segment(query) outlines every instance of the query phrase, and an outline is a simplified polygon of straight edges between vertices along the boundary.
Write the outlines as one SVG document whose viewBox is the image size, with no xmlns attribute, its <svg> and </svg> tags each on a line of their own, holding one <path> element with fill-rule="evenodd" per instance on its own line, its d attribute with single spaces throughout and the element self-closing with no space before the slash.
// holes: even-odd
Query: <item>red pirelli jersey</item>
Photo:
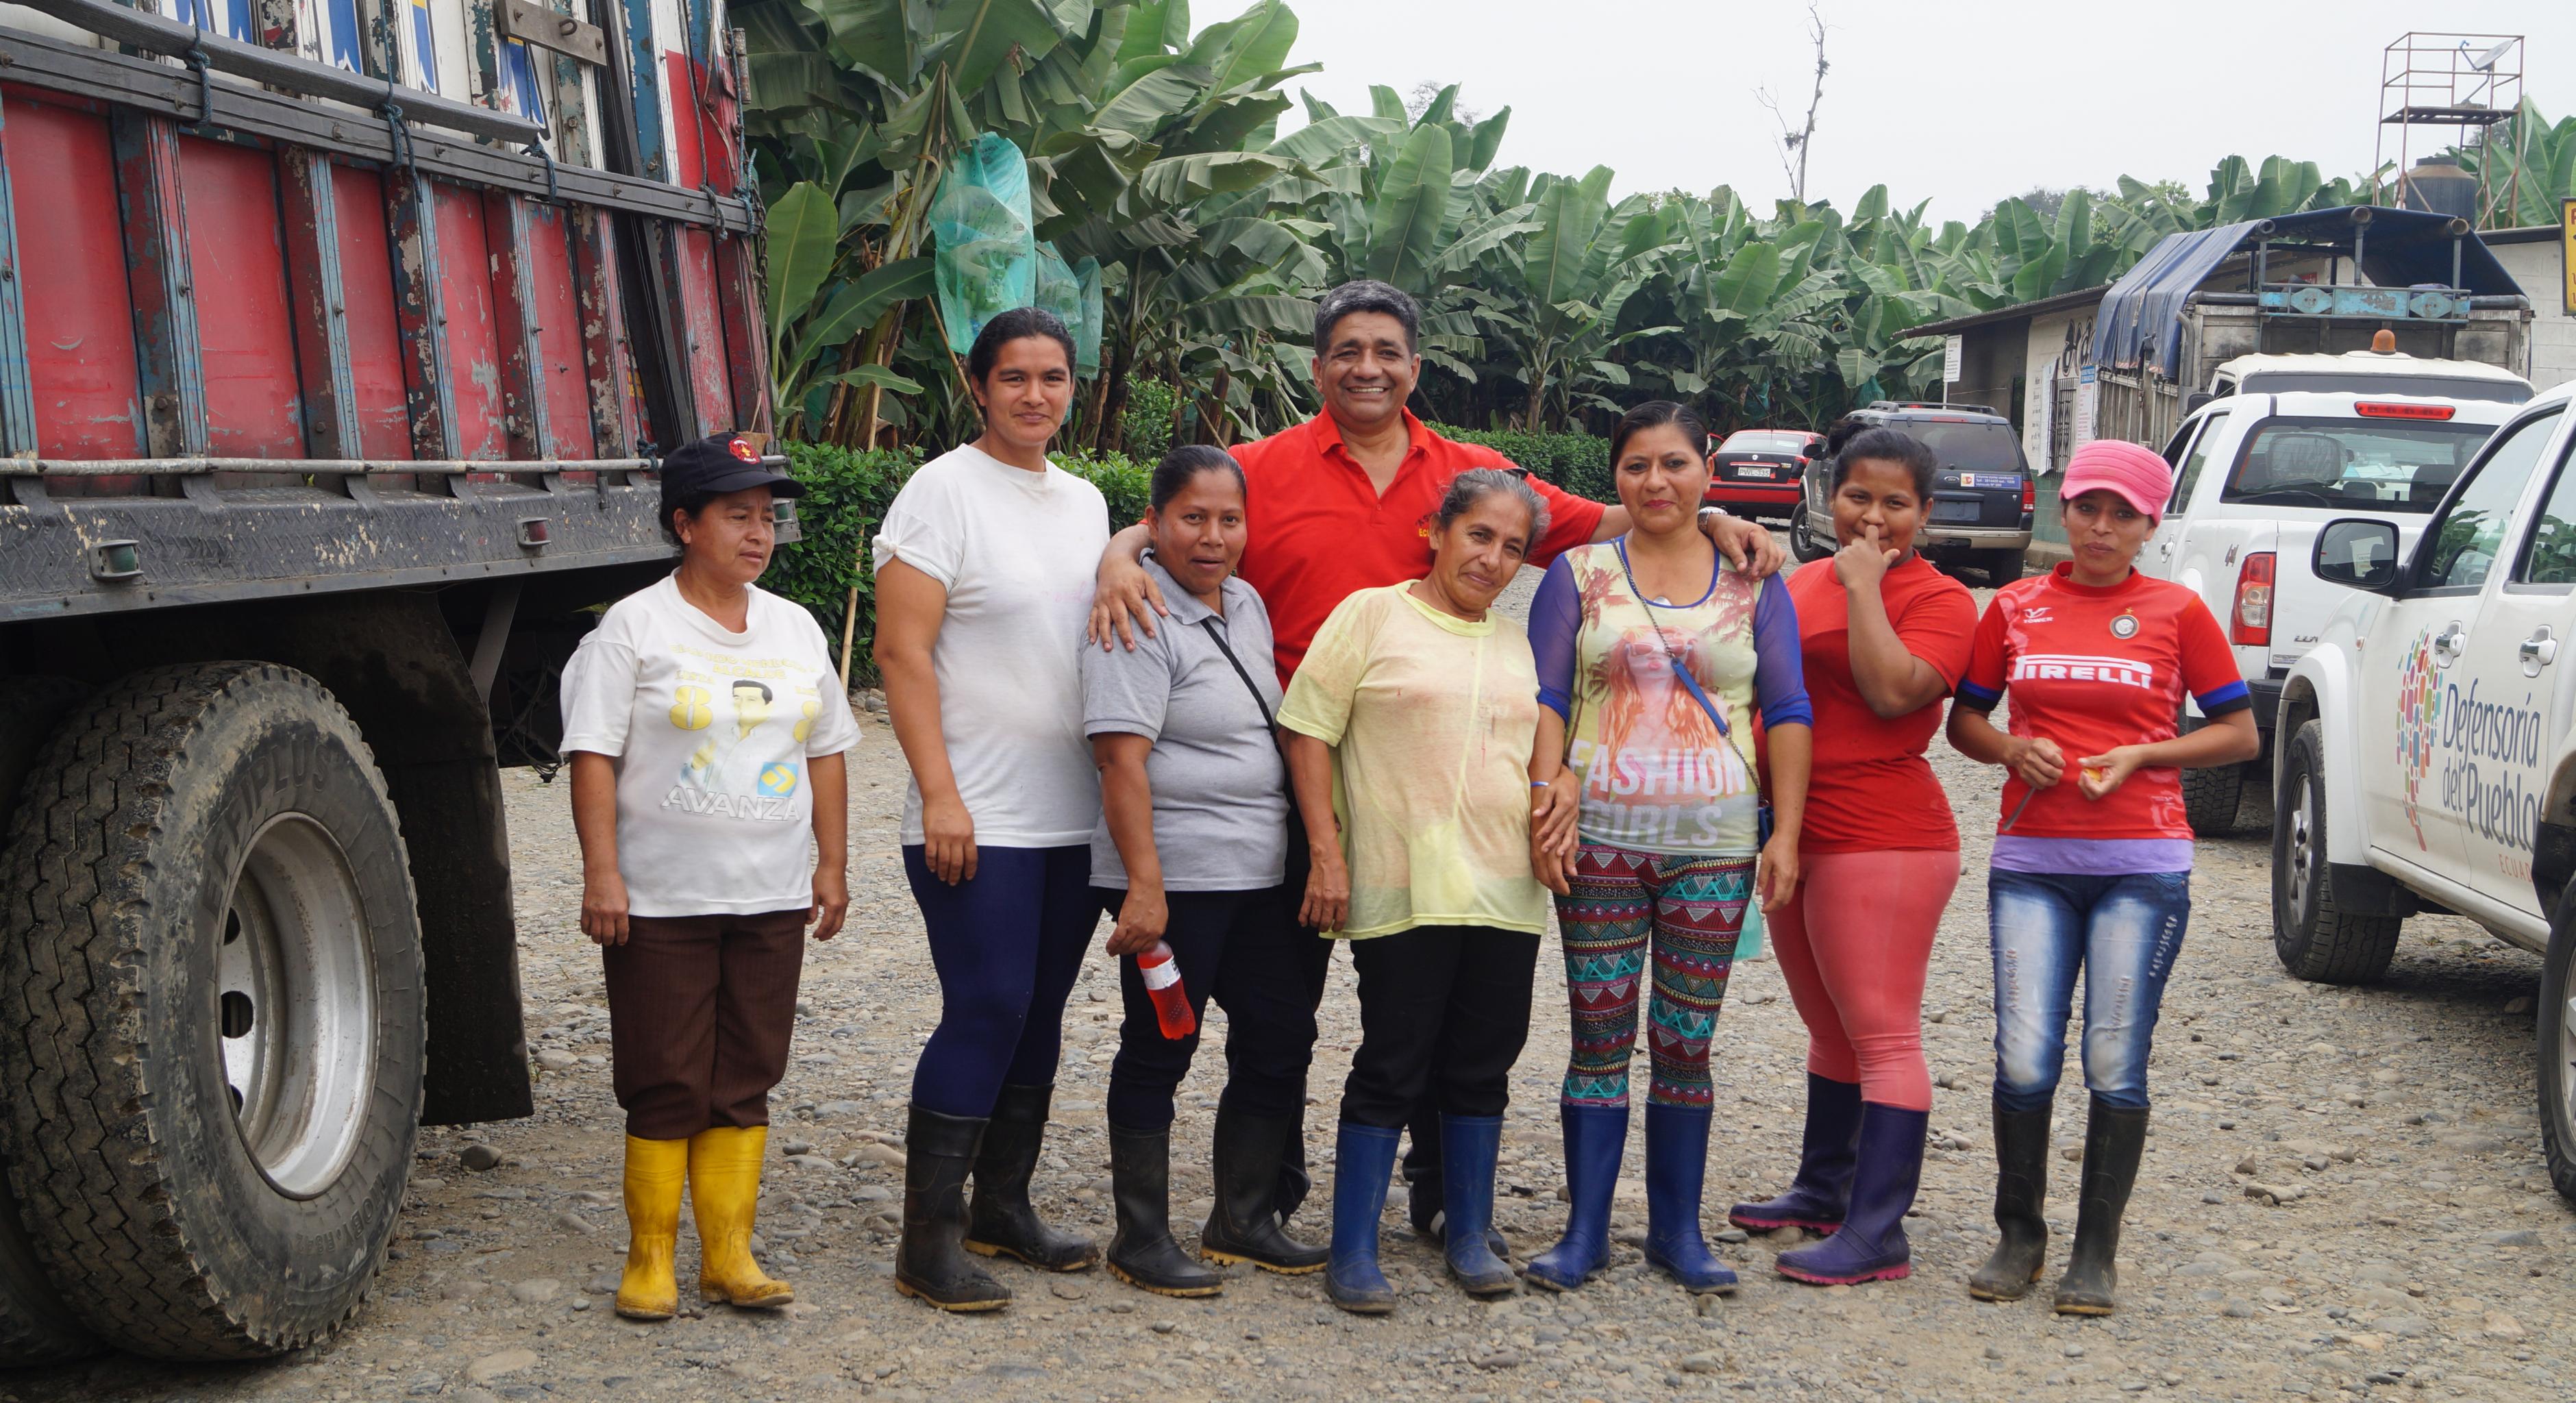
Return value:
<svg viewBox="0 0 2576 1403">
<path fill-rule="evenodd" d="M 2156 743 L 2178 735 L 2182 700 L 2187 691 L 2210 718 L 2249 708 L 2251 702 L 2225 635 L 2198 595 L 2184 586 L 2134 573 L 2120 585 L 2101 589 L 2074 583 L 2069 564 L 1998 590 L 1980 619 L 1957 693 L 1957 704 L 1989 712 L 2010 692 L 2009 733 L 2056 742 L 2068 762 L 2061 783 L 2022 806 L 2028 786 L 2007 774 L 1998 821 L 2020 810 L 2009 833 L 2014 837 L 2110 840 L 2191 838 L 2176 767 L 2142 768 L 2109 797 L 2088 801 L 2077 788 L 2078 760 L 2122 745 Z"/>
</svg>

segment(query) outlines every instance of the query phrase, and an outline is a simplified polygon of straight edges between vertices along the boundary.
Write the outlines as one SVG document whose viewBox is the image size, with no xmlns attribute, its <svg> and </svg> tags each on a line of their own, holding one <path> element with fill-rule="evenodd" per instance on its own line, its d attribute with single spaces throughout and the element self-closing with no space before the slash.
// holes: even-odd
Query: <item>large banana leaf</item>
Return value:
<svg viewBox="0 0 2576 1403">
<path fill-rule="evenodd" d="M 1200 72 L 1173 66 L 1161 66 L 1137 74 L 1131 82 L 1109 96 L 1089 122 L 1091 129 L 1123 132 L 1141 139 L 1149 136 L 1158 126 L 1189 107 L 1201 88 Z"/>
<path fill-rule="evenodd" d="M 1406 139 L 1380 190 L 1371 216 L 1365 275 L 1411 289 L 1421 287 L 1434 258 L 1447 210 L 1452 171 L 1451 139 L 1447 127 L 1425 121 Z"/>
<path fill-rule="evenodd" d="M 834 201 L 816 184 L 800 181 L 770 207 L 766 251 L 771 351 L 775 357 L 791 320 L 803 315 L 834 261 L 841 225 Z"/>
<path fill-rule="evenodd" d="M 1270 154 L 1319 167 L 1347 150 L 1403 132 L 1403 125 L 1374 117 L 1338 115 L 1311 122 L 1266 147 Z"/>
<path fill-rule="evenodd" d="M 1266 154 L 1236 151 L 1197 154 L 1159 159 L 1146 165 L 1136 181 L 1135 191 L 1151 204 L 1166 209 L 1182 207 L 1214 194 L 1252 189 L 1266 181 L 1295 170 L 1294 163 Z"/>
<path fill-rule="evenodd" d="M 1187 52 L 1184 62 L 1206 65 L 1212 76 L 1208 89 L 1208 103 L 1286 67 L 1288 55 L 1299 30 L 1299 19 L 1281 0 L 1262 0 L 1226 26 L 1211 26 L 1209 36 L 1223 32 L 1223 39 L 1210 51 L 1206 35 Z"/>
<path fill-rule="evenodd" d="M 1031 62 L 1046 55 L 1065 36 L 1058 13 L 1042 0 L 928 0 L 934 34 L 941 36 L 922 55 L 926 61 L 948 64 L 956 92 L 977 93 L 992 79 L 997 69 L 1014 55 Z"/>
<path fill-rule="evenodd" d="M 1749 318 L 1767 306 L 1779 286 L 1780 262 L 1778 250 L 1773 244 L 1750 242 L 1741 247 L 1713 281 L 1707 303 L 1710 313 L 1719 317 Z"/>
</svg>

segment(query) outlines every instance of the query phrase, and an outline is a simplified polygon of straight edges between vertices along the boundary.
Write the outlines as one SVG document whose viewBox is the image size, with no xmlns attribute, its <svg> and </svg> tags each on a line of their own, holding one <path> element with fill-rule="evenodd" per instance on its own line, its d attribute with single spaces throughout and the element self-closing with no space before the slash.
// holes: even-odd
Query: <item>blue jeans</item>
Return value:
<svg viewBox="0 0 2576 1403">
<path fill-rule="evenodd" d="M 2188 872 L 2118 875 L 2048 874 L 1990 870 L 1989 901 L 1996 1018 L 1994 1100 L 2007 1111 L 2026 1112 L 2048 1108 L 2060 1079 L 2075 982 L 2080 964 L 2086 982 L 2082 1052 L 2086 1086 L 2094 1097 L 2116 1108 L 2146 1109 L 2146 1080 L 2151 1041 L 2166 984 L 2183 941 L 2189 910 Z"/>
</svg>

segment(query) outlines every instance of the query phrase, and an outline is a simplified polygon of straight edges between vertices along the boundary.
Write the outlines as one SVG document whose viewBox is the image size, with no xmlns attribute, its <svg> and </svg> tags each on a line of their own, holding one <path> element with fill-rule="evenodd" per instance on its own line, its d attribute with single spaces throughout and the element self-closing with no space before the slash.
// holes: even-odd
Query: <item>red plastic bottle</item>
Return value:
<svg viewBox="0 0 2576 1403">
<path fill-rule="evenodd" d="M 1180 972 L 1168 943 L 1158 940 L 1155 944 L 1135 957 L 1145 987 L 1154 1005 L 1161 1032 L 1168 1041 L 1186 1038 L 1196 1033 L 1197 1023 L 1182 983 Z"/>
</svg>

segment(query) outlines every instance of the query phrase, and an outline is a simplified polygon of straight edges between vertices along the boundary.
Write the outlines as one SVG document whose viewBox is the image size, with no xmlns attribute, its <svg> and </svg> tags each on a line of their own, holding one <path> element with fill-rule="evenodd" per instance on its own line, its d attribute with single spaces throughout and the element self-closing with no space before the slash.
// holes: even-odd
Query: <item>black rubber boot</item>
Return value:
<svg viewBox="0 0 2576 1403">
<path fill-rule="evenodd" d="M 1278 1163 L 1273 1204 L 1279 1225 L 1283 1228 L 1310 1195 L 1313 1185 L 1305 1139 L 1305 1126 L 1301 1107 L 1296 1115 L 1287 1121 L 1287 1129 Z M 1220 1118 L 1224 1107 L 1220 1101 Z"/>
<path fill-rule="evenodd" d="M 1993 1301 L 2017 1300 L 2027 1295 L 2045 1266 L 2048 1232 L 2043 1213 L 2052 1112 L 2047 1107 L 2025 1112 L 2010 1111 L 1998 1103 L 1993 1109 L 1998 1175 L 1994 1212 L 2002 1238 L 1989 1260 L 1970 1275 L 1968 1289 L 1974 1299 Z"/>
<path fill-rule="evenodd" d="M 2140 1166 L 2148 1118 L 2147 1109 L 2112 1107 L 2097 1098 L 2090 1105 L 2076 1234 L 2069 1264 L 2056 1292 L 2054 1308 L 2058 1314 L 2093 1316 L 2110 1314 L 2114 1310 L 2115 1262 L 2123 1215 Z"/>
<path fill-rule="evenodd" d="M 1284 1274 L 1306 1274 L 1322 1269 L 1329 1257 L 1329 1248 L 1302 1243 L 1286 1235 L 1274 1206 L 1285 1151 L 1300 1126 L 1293 1120 L 1250 1116 L 1220 1105 L 1212 1137 L 1216 1199 L 1200 1236 L 1200 1250 L 1208 1259 L 1222 1263 L 1248 1262 L 1260 1268 Z"/>
<path fill-rule="evenodd" d="M 1069 1272 L 1088 1268 L 1099 1259 L 1098 1246 L 1089 1239 L 1056 1232 L 1039 1220 L 1029 1199 L 1029 1184 L 1040 1152 L 1051 1103 L 1053 1086 L 1004 1086 L 988 1124 L 973 1171 L 975 1190 L 964 1247 L 981 1255 L 1007 1254 L 1046 1271 Z"/>
<path fill-rule="evenodd" d="M 910 1109 L 906 1141 L 905 1194 L 895 1276 L 898 1291 L 948 1311 L 969 1312 L 997 1310 L 1010 1302 L 1012 1294 L 960 1248 L 965 1220 L 963 1186 L 987 1123 L 984 1119 L 947 1116 L 915 1106 Z"/>
<path fill-rule="evenodd" d="M 1213 1296 L 1221 1292 L 1225 1278 L 1184 1253 L 1171 1236 L 1168 1218 L 1169 1131 L 1135 1132 L 1112 1124 L 1109 1128 L 1113 1189 L 1117 1226 L 1105 1258 L 1109 1274 L 1154 1294 L 1179 1297 Z"/>
</svg>

